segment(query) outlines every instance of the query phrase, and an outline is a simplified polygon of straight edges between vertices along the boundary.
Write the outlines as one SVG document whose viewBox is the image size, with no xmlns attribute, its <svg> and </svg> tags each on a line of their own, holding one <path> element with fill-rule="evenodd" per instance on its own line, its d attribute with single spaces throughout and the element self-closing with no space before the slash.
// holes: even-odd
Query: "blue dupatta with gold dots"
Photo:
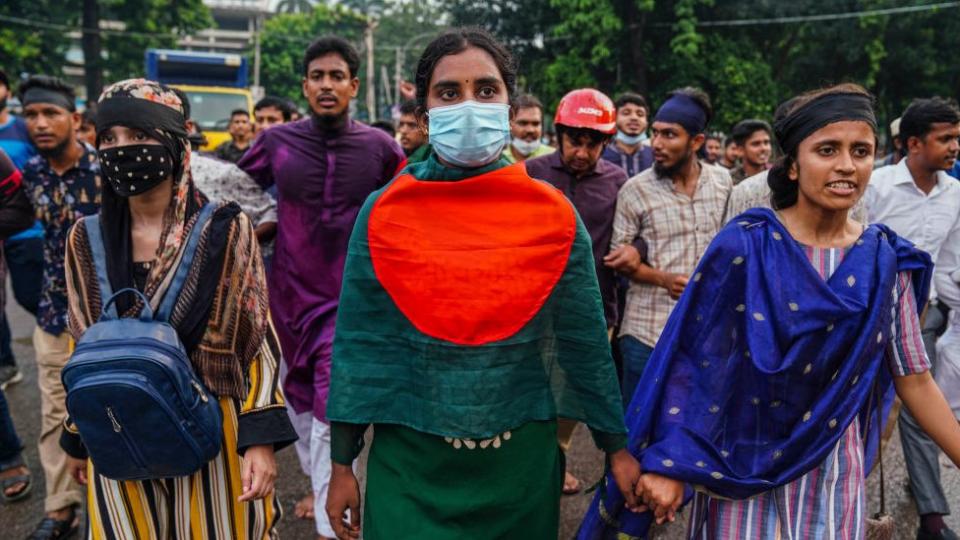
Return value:
<svg viewBox="0 0 960 540">
<path fill-rule="evenodd" d="M 681 480 L 694 488 L 723 498 L 744 499 L 792 482 L 820 465 L 856 416 L 860 418 L 868 464 L 875 454 L 881 430 L 868 428 L 875 406 L 888 407 L 893 395 L 892 376 L 884 366 L 884 354 L 893 329 L 893 294 L 898 273 L 911 271 L 913 290 L 920 310 L 927 298 L 932 270 L 930 256 L 882 225 L 869 226 L 826 282 L 771 210 L 754 208 L 737 217 L 719 233 L 708 248 L 660 337 L 627 411 L 630 451 L 640 462 L 642 470 Z M 579 540 L 644 538 L 653 518 L 651 513 L 633 514 L 625 509 L 623 499 L 608 472 L 601 483 L 578 533 Z M 871 399 L 876 382 L 883 400 Z"/>
</svg>

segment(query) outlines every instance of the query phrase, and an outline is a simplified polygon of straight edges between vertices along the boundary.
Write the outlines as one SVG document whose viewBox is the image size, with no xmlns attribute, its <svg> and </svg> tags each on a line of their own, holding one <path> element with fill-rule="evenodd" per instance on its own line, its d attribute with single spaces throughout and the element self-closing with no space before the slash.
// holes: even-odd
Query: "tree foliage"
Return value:
<svg viewBox="0 0 960 540">
<path fill-rule="evenodd" d="M 108 34 L 104 36 L 105 70 L 105 80 L 114 81 L 143 75 L 145 50 L 151 48 L 177 48 L 177 37 L 187 35 L 198 30 L 210 27 L 213 21 L 208 9 L 201 0 L 101 0 L 101 19 L 121 21 L 126 25 L 127 34 Z"/>
<path fill-rule="evenodd" d="M 261 80 L 268 93 L 301 101 L 302 57 L 306 48 L 313 39 L 326 34 L 336 34 L 353 43 L 361 53 L 360 92 L 356 103 L 362 117 L 367 115 L 363 98 L 366 90 L 366 67 L 367 57 L 363 39 L 364 30 L 371 19 L 377 21 L 375 36 L 374 61 L 376 69 L 378 116 L 388 116 L 388 105 L 393 99 L 398 49 L 400 53 L 401 79 L 410 80 L 417 60 L 425 43 L 442 29 L 445 14 L 437 9 L 432 1 L 420 0 L 396 2 L 383 0 L 344 0 L 334 5 L 316 4 L 310 13 L 276 15 L 266 22 L 261 37 Z M 386 67 L 389 80 L 384 84 L 381 67 Z M 384 86 L 391 88 L 390 96 L 385 95 Z"/>
<path fill-rule="evenodd" d="M 704 27 L 703 22 L 754 19 L 772 19 L 828 13 L 846 13 L 931 3 L 927 0 L 843 0 L 827 3 L 816 0 L 577 0 L 494 1 L 492 12 L 483 18 L 457 0 L 440 0 L 444 8 L 452 14 L 452 24 L 481 24 L 508 42 L 525 44 L 525 48 L 514 48 L 520 59 L 523 84 L 551 107 L 566 91 L 579 86 L 594 86 L 612 95 L 629 89 L 649 96 L 656 107 L 670 89 L 688 85 L 700 86 L 710 93 L 718 114 L 712 128 L 725 130 L 747 116 L 770 119 L 777 104 L 791 95 L 823 85 L 844 82 L 859 82 L 876 94 L 882 117 L 895 118 L 913 97 L 934 95 L 957 96 L 960 79 L 960 64 L 953 59 L 960 23 L 960 9 L 811 21 Z"/>
<path fill-rule="evenodd" d="M 328 7 L 323 5 L 317 5 L 308 13 L 279 14 L 266 21 L 261 36 L 261 83 L 271 95 L 283 96 L 296 101 L 301 101 L 302 60 L 305 50 L 312 41 L 320 36 L 334 33 L 359 46 L 366 23 L 366 19 L 363 15 L 341 6 Z"/>
<path fill-rule="evenodd" d="M 208 9 L 201 0 L 99 0 L 101 20 L 119 21 L 124 27 L 117 33 L 103 33 L 103 51 L 106 82 L 143 75 L 144 52 L 147 48 L 158 47 L 175 48 L 177 37 L 212 25 L 212 20 Z M 63 27 L 81 30 L 81 0 L 3 0 L 0 4 L 0 15 L 24 19 L 24 23 L 0 23 L 0 65 L 11 74 L 42 74 L 63 75 L 64 56 L 73 43 L 72 39 Z"/>
</svg>

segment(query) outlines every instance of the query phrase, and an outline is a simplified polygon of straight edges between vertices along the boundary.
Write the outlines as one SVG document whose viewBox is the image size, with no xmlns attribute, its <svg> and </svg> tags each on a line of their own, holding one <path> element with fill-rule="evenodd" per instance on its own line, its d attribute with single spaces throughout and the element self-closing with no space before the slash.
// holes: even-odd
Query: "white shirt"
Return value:
<svg viewBox="0 0 960 540">
<path fill-rule="evenodd" d="M 955 228 L 947 238 L 941 250 L 935 266 L 934 283 L 939 301 L 945 304 L 950 309 L 948 329 L 937 342 L 937 349 L 935 379 L 959 421 L 960 419 L 960 229 Z"/>
<path fill-rule="evenodd" d="M 897 164 L 879 168 L 873 172 L 865 194 L 869 222 L 884 224 L 931 255 L 932 260 L 936 263 L 941 249 L 952 230 L 958 227 L 960 212 L 960 183 L 942 171 L 937 172 L 937 183 L 928 195 L 917 187 L 907 166 L 907 158 Z"/>
</svg>

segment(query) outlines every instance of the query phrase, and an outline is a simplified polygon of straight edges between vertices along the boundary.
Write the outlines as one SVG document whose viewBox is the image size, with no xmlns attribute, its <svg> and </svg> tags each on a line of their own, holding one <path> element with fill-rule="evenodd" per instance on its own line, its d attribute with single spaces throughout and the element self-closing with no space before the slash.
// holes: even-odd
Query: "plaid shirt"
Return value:
<svg viewBox="0 0 960 540">
<path fill-rule="evenodd" d="M 647 264 L 658 270 L 686 275 L 692 274 L 701 256 L 724 223 L 725 209 L 733 186 L 729 172 L 721 167 L 701 163 L 701 171 L 693 199 L 675 189 L 671 179 L 657 177 L 653 167 L 630 179 L 619 192 L 611 248 L 630 243 L 640 236 L 648 246 Z M 676 301 L 672 299 L 666 289 L 651 284 L 635 282 L 630 283 L 620 336 L 629 335 L 652 347 L 656 344 Z"/>
</svg>

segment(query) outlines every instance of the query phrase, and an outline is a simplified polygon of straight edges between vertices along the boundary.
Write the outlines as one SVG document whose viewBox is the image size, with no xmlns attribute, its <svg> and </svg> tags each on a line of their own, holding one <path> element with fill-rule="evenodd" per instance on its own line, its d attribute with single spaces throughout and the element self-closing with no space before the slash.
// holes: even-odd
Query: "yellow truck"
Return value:
<svg viewBox="0 0 960 540">
<path fill-rule="evenodd" d="M 189 97 L 192 117 L 202 130 L 207 140 L 206 145 L 201 149 L 210 151 L 231 138 L 228 131 L 231 112 L 237 109 L 248 110 L 253 117 L 253 98 L 249 86 L 247 72 L 247 59 L 241 55 L 157 49 L 149 49 L 146 53 L 146 77 L 180 89 Z"/>
</svg>

